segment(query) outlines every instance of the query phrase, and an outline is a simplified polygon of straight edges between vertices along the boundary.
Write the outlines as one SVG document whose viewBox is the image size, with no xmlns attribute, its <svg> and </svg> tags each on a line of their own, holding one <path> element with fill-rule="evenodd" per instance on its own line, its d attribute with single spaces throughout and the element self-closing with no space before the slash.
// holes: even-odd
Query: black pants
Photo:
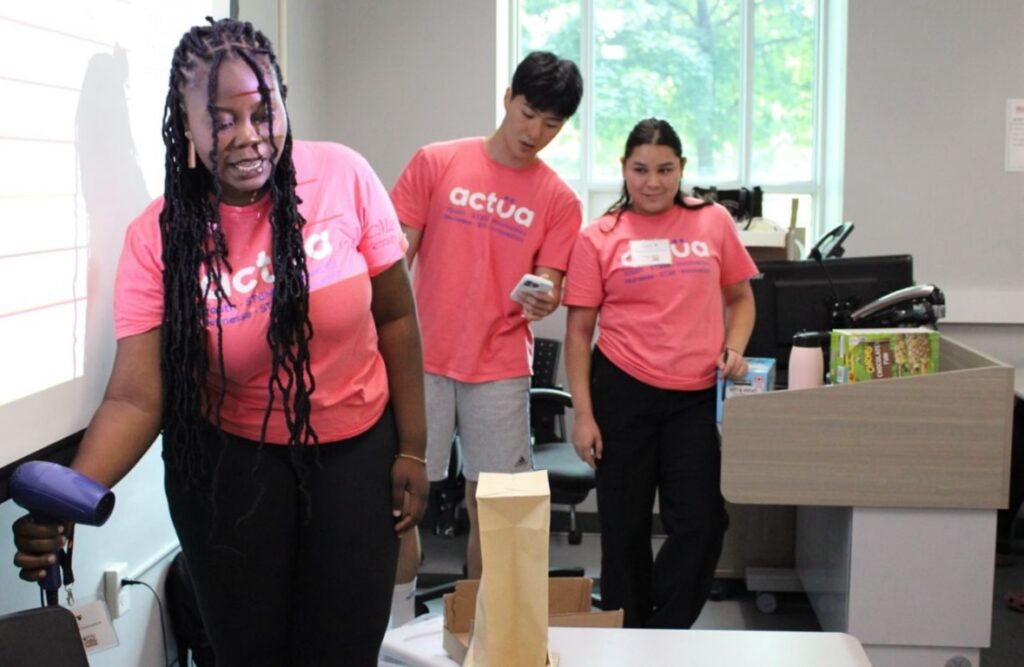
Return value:
<svg viewBox="0 0 1024 667">
<path fill-rule="evenodd" d="M 390 506 L 390 472 L 398 440 L 391 410 L 365 434 L 347 440 L 318 446 L 318 465 L 311 446 L 298 453 L 308 465 L 308 483 L 303 493 L 288 447 L 264 445 L 229 436 L 224 446 L 211 428 L 205 445 L 207 471 L 198 488 L 184 490 L 180 475 L 168 470 L 164 480 L 172 518 L 192 576 L 201 614 L 220 667 L 295 666 L 309 667 L 322 665 L 375 666 L 389 614 L 398 548 Z M 207 500 L 216 477 L 214 504 Z M 219 466 L 213 465 L 224 448 Z"/>
<path fill-rule="evenodd" d="M 693 625 L 709 595 L 727 524 L 724 502 L 720 492 L 720 446 L 715 420 L 714 390 L 674 391 L 656 388 L 639 381 L 619 369 L 595 348 L 592 363 L 591 387 L 595 417 L 603 439 L 603 456 L 597 467 L 596 478 L 602 547 L 601 596 L 604 609 L 624 608 L 626 627 L 687 628 Z M 659 499 L 660 516 L 667 538 L 654 560 L 651 547 L 652 515 L 656 491 Z"/>
</svg>

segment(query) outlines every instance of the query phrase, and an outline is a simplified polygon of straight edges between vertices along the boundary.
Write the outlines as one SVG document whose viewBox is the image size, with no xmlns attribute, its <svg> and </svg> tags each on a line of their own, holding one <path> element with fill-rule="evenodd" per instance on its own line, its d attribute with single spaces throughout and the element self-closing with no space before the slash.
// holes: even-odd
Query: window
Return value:
<svg viewBox="0 0 1024 667">
<path fill-rule="evenodd" d="M 825 4 L 822 0 L 634 0 L 628 4 L 613 0 L 512 0 L 512 66 L 532 50 L 549 50 L 578 62 L 584 75 L 586 93 L 580 111 L 543 155 L 578 191 L 586 202 L 588 219 L 598 216 L 617 196 L 621 185 L 620 159 L 627 135 L 637 121 L 652 116 L 667 119 L 681 136 L 687 161 L 683 188 L 713 185 L 722 188 L 760 185 L 765 193 L 764 216 L 788 224 L 793 197 L 799 199 L 798 225 L 814 231 L 823 214 L 824 154 L 823 91 Z"/>
</svg>

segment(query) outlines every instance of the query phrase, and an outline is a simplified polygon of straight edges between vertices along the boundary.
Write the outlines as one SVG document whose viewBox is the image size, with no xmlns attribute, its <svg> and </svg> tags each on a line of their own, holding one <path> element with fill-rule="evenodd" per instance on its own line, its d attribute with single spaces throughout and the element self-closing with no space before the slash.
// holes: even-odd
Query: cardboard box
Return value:
<svg viewBox="0 0 1024 667">
<path fill-rule="evenodd" d="M 878 379 L 905 377 L 938 372 L 939 350 L 939 332 L 923 327 L 912 328 L 838 329 L 831 333 L 830 374 L 832 384 L 845 384 Z"/>
<path fill-rule="evenodd" d="M 623 610 L 595 612 L 591 610 L 592 581 L 588 578 L 555 577 L 549 579 L 549 627 L 587 627 L 622 628 Z M 479 580 L 462 580 L 455 583 L 455 592 L 444 596 L 444 620 L 443 647 L 452 659 L 461 664 L 464 660 L 468 649 L 475 611 Z"/>
<path fill-rule="evenodd" d="M 795 227 L 788 229 L 784 228 L 769 220 L 761 218 L 754 218 L 747 229 L 738 229 L 739 237 L 756 264 L 765 261 L 788 260 L 796 260 L 801 259 L 804 233 L 804 229 Z"/>
<path fill-rule="evenodd" d="M 738 381 L 724 380 L 719 372 L 716 390 L 716 421 L 721 423 L 722 419 L 724 401 L 732 396 L 766 392 L 774 389 L 776 368 L 776 359 L 770 358 L 747 357 L 748 369 L 745 379 Z"/>
</svg>

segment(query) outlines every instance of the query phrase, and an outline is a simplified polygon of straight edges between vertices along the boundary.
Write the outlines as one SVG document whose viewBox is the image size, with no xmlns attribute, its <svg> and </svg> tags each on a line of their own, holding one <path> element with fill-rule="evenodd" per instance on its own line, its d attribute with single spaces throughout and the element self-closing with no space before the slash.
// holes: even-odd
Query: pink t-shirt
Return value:
<svg viewBox="0 0 1024 667">
<path fill-rule="evenodd" d="M 608 359 L 635 378 L 656 387 L 675 390 L 702 390 L 715 384 L 716 359 L 724 343 L 724 305 L 721 288 L 753 277 L 758 271 L 739 238 L 729 213 L 718 204 L 693 210 L 676 206 L 654 217 L 625 212 L 616 224 L 614 215 L 605 215 L 583 229 L 574 247 L 566 280 L 564 303 L 568 306 L 599 307 L 599 334 L 597 345 Z"/>
<path fill-rule="evenodd" d="M 339 144 L 295 142 L 293 148 L 300 213 L 307 222 L 303 231 L 310 283 L 309 309 L 314 335 L 309 345 L 316 387 L 312 395 L 312 423 L 322 443 L 358 435 L 374 424 L 385 409 L 389 397 L 385 367 L 377 345 L 377 333 L 370 309 L 372 294 L 370 279 L 402 258 L 406 244 L 387 192 L 363 157 Z M 271 205 L 269 194 L 256 203 L 242 207 L 223 205 L 219 207 L 233 271 L 221 280 L 231 302 L 221 308 L 227 388 L 221 415 L 224 431 L 257 441 L 268 399 L 271 356 L 266 339 L 272 295 L 271 235 L 267 218 Z M 163 305 L 161 242 L 158 218 L 163 206 L 162 197 L 152 203 L 128 228 L 120 261 L 115 291 L 115 324 L 118 339 L 140 334 L 162 325 Z M 279 393 L 268 425 L 267 442 L 280 444 L 289 441 Z M 208 307 L 211 359 L 216 360 L 216 302 L 211 293 Z M 214 388 L 220 385 L 219 373 L 213 360 L 208 381 Z"/>
<path fill-rule="evenodd" d="M 540 265 L 564 271 L 581 222 L 581 206 L 574 192 L 540 159 L 521 170 L 500 165 L 487 154 L 482 137 L 427 145 L 414 155 L 391 192 L 400 221 L 423 232 L 414 264 L 414 282 L 427 372 L 466 382 L 484 382 L 530 375 L 533 336 L 519 304 L 508 297 L 522 275 Z"/>
</svg>

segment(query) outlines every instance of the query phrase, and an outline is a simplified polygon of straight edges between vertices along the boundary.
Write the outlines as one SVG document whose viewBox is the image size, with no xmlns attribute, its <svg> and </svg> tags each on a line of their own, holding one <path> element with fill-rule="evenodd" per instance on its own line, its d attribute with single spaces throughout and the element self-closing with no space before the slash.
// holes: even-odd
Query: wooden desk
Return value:
<svg viewBox="0 0 1024 667">
<path fill-rule="evenodd" d="M 559 667 L 619 667 L 635 665 L 654 667 L 677 665 L 698 667 L 872 667 L 857 639 L 843 633 L 739 631 L 608 629 L 595 628 L 549 628 L 550 649 L 559 654 Z M 406 665 L 410 667 L 459 667 L 441 649 L 442 619 L 438 616 L 390 631 L 385 636 L 382 655 L 390 661 L 381 661 L 381 665 Z"/>
<path fill-rule="evenodd" d="M 1008 496 L 1014 369 L 943 336 L 940 343 L 940 372 L 933 375 L 737 397 L 724 404 L 722 492 L 731 503 L 798 506 L 796 564 L 798 574 L 824 630 L 847 632 L 859 638 L 876 667 L 930 667 L 960 655 L 977 664 L 981 649 L 990 642 L 996 510 L 1006 506 Z"/>
</svg>

